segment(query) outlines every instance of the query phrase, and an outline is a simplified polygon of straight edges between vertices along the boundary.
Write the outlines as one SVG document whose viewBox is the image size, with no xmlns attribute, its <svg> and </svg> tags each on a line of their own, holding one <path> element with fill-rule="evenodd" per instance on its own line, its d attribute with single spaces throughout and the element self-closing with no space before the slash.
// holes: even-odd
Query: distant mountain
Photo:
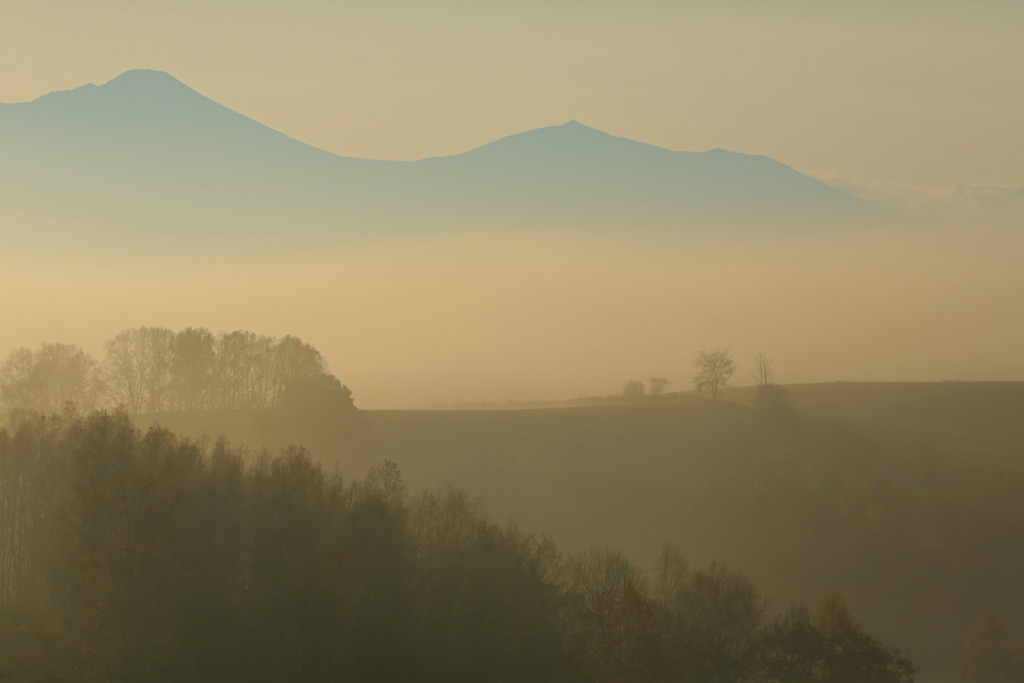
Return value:
<svg viewBox="0 0 1024 683">
<path fill-rule="evenodd" d="M 871 211 L 863 202 L 767 157 L 741 154 L 718 149 L 702 153 L 678 152 L 611 135 L 572 121 L 562 125 L 538 129 L 513 135 L 460 155 L 422 160 L 415 165 L 433 179 L 447 178 L 454 184 L 474 190 L 472 195 L 521 211 L 530 210 L 537 217 L 582 215 L 629 221 L 635 224 L 684 225 L 700 222 L 722 223 L 824 220 L 829 222 L 862 219 Z"/>
<path fill-rule="evenodd" d="M 72 222 L 81 219 L 118 233 L 176 240 L 190 234 L 227 239 L 323 240 L 384 231 L 417 231 L 450 227 L 606 227 L 696 229 L 725 225 L 819 226 L 868 220 L 876 216 L 872 206 L 771 159 L 719 150 L 699 153 L 673 151 L 603 133 L 576 122 L 515 134 L 462 154 L 410 162 L 380 161 L 341 157 L 304 144 L 218 104 L 163 72 L 135 69 L 104 84 L 51 93 L 28 103 L 0 105 L 0 216 L 6 203 L 45 226 L 55 215 Z"/>
</svg>

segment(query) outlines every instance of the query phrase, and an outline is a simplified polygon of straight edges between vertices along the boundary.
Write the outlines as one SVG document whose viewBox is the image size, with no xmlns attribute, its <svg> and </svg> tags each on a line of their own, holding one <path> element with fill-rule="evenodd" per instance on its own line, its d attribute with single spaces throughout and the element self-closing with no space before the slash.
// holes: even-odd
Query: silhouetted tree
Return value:
<svg viewBox="0 0 1024 683">
<path fill-rule="evenodd" d="M 144 371 L 145 410 L 149 412 L 159 412 L 170 407 L 171 397 L 171 371 L 175 349 L 175 333 L 168 329 L 155 327 L 143 327 L 138 329 L 138 339 L 141 345 L 142 360 Z"/>
<path fill-rule="evenodd" d="M 217 360 L 214 336 L 207 329 L 190 327 L 180 331 L 175 335 L 170 370 L 171 390 L 175 400 L 176 407 L 182 410 L 194 410 L 209 407 L 212 397 Z"/>
<path fill-rule="evenodd" d="M 275 340 L 271 337 L 240 330 L 220 336 L 217 342 L 217 367 L 216 378 L 219 396 L 218 406 L 224 408 L 269 408 L 274 379 L 273 354 Z"/>
<path fill-rule="evenodd" d="M 639 380 L 630 380 L 623 385 L 620 393 L 621 397 L 628 399 L 638 399 L 643 397 L 646 393 L 646 389 L 644 383 Z"/>
<path fill-rule="evenodd" d="M 572 641 L 583 657 L 591 680 L 602 682 L 643 680 L 653 642 L 655 628 L 653 604 L 643 595 L 645 589 L 639 570 L 619 552 L 607 550 L 592 550 L 569 557 L 568 566 L 571 585 L 570 591 L 572 628 Z"/>
<path fill-rule="evenodd" d="M 656 398 L 661 396 L 670 383 L 670 379 L 663 377 L 651 377 L 648 382 L 649 392 L 651 396 Z"/>
<path fill-rule="evenodd" d="M 710 350 L 703 350 L 698 353 L 694 362 L 698 370 L 698 374 L 693 379 L 697 391 L 710 390 L 713 400 L 717 400 L 718 393 L 722 388 L 726 387 L 735 369 L 734 361 L 731 354 L 727 349 L 717 348 Z"/>
<path fill-rule="evenodd" d="M 357 414 L 351 391 L 332 375 L 326 374 L 304 376 L 295 380 L 280 392 L 280 405 L 282 409 L 306 416 L 319 422 L 334 422 L 348 420 Z"/>
<path fill-rule="evenodd" d="M 271 399 L 271 405 L 276 406 L 280 404 L 281 394 L 286 388 L 300 382 L 329 374 L 327 370 L 326 363 L 318 350 L 311 345 L 293 336 L 288 335 L 280 339 L 274 346 L 274 380 Z"/>
<path fill-rule="evenodd" d="M 26 348 L 14 350 L 0 367 L 0 405 L 9 410 L 20 408 L 40 411 L 46 413 L 57 412 L 66 401 L 72 401 L 85 410 L 93 408 L 99 387 L 95 371 L 96 361 L 77 346 L 57 343 L 43 343 L 34 352 Z"/>
<path fill-rule="evenodd" d="M 773 683 L 912 683 L 916 670 L 912 662 L 896 649 L 882 644 L 863 631 L 860 625 L 853 621 L 846 600 L 836 594 L 827 594 L 819 603 L 812 617 L 806 609 L 796 608 L 783 617 L 777 619 L 764 636 L 760 649 L 760 657 L 763 680 Z"/>
<path fill-rule="evenodd" d="M 744 575 L 727 569 L 725 565 L 714 563 L 708 567 L 698 569 L 681 580 L 685 573 L 685 566 L 675 571 L 677 577 L 673 589 L 664 589 L 665 599 L 662 609 L 667 631 L 672 637 L 671 644 L 685 672 L 696 681 L 737 681 L 751 678 L 756 669 L 761 624 L 766 605 L 753 583 Z"/>
<path fill-rule="evenodd" d="M 772 362 L 764 352 L 758 354 L 755 360 L 755 370 L 753 374 L 756 382 L 756 386 L 761 387 L 765 387 L 774 383 L 774 371 L 772 366 Z"/>
<path fill-rule="evenodd" d="M 166 408 L 170 400 L 171 370 L 173 361 L 175 334 L 166 328 L 140 327 L 123 331 L 107 342 L 103 372 L 109 397 L 116 404 L 124 404 L 131 413 L 160 411 Z"/>
<path fill-rule="evenodd" d="M 792 394 L 787 388 L 775 383 L 772 362 L 764 353 L 759 353 L 755 360 L 755 368 L 754 377 L 756 381 L 755 407 L 762 419 L 766 422 L 777 427 L 792 427 L 796 421 L 796 413 Z"/>
</svg>

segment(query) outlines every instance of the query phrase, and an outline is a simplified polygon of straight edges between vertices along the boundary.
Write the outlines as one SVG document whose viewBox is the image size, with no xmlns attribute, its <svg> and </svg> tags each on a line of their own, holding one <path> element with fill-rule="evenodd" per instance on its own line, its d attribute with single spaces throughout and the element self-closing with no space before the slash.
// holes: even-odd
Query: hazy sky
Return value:
<svg viewBox="0 0 1024 683">
<path fill-rule="evenodd" d="M 363 1 L 301 0 L 1 0 L 0 5 L 0 101 L 28 101 L 50 91 L 106 81 L 130 68 L 163 69 L 211 98 L 301 140 L 343 155 L 405 159 L 459 152 L 511 133 L 575 119 L 605 131 L 675 149 L 698 151 L 717 147 L 771 156 L 814 176 L 939 189 L 956 183 L 1024 185 L 1024 4 L 1018 1 L 946 2 L 697 2 L 644 0 L 629 2 Z"/>
<path fill-rule="evenodd" d="M 835 183 L 934 201 L 947 226 L 935 231 L 922 222 L 911 232 L 858 233 L 796 244 L 739 244 L 710 250 L 567 235 L 490 237 L 461 235 L 359 246 L 262 262 L 109 268 L 7 263 L 0 249 L 0 352 L 45 341 L 74 342 L 100 358 L 105 338 L 139 325 L 298 335 L 320 348 L 362 407 L 412 406 L 453 401 L 563 398 L 616 392 L 627 379 L 669 376 L 675 389 L 689 388 L 694 352 L 717 344 L 733 348 L 746 384 L 753 355 L 766 351 L 775 361 L 782 381 L 1024 379 L 1021 353 L 1024 242 L 1018 212 L 988 224 L 970 212 L 987 202 L 1021 201 L 1024 188 L 1024 2 L 574 2 L 412 1 L 342 2 L 334 0 L 0 0 L 0 101 L 27 101 L 54 90 L 107 81 L 131 68 L 161 69 L 227 106 L 308 143 L 348 156 L 407 159 L 460 152 L 508 134 L 576 119 L 614 134 L 681 150 L 721 148 L 766 155 Z M 32 219 L 14 216 L 9 222 L 31 235 Z M 957 182 L 980 186 L 942 192 Z"/>
<path fill-rule="evenodd" d="M 690 389 L 696 351 L 720 345 L 731 348 L 738 362 L 735 384 L 750 384 L 755 354 L 768 353 L 782 382 L 993 380 L 1024 380 L 1024 319 L 1019 315 L 1024 284 L 1024 244 L 1016 229 L 991 226 L 982 229 L 856 232 L 841 236 L 705 245 L 571 234 L 447 234 L 352 245 L 312 254 L 208 264 L 126 265 L 124 269 L 0 266 L 0 309 L 10 324 L 0 329 L 0 348 L 35 347 L 41 340 L 75 343 L 102 359 L 104 342 L 122 329 L 142 325 L 170 327 L 205 326 L 215 332 L 243 329 L 276 336 L 295 334 L 324 351 L 332 370 L 352 389 L 361 408 L 412 407 L 464 401 L 559 399 L 616 393 L 625 381 L 667 375 L 674 391 Z"/>
</svg>

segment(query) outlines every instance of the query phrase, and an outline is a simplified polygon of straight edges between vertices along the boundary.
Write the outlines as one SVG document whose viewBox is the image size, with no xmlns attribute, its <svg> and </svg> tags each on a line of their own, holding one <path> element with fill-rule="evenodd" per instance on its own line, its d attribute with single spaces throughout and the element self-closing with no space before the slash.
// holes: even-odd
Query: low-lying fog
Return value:
<svg viewBox="0 0 1024 683">
<path fill-rule="evenodd" d="M 0 271 L 0 353 L 46 341 L 77 344 L 100 359 L 104 341 L 125 328 L 147 325 L 169 327 L 204 326 L 214 332 L 244 329 L 271 335 L 295 334 L 320 349 L 361 408 L 404 408 L 453 403 L 572 398 L 616 393 L 626 380 L 663 376 L 673 380 L 669 390 L 689 389 L 694 353 L 709 346 L 729 346 L 740 364 L 734 383 L 746 384 L 755 354 L 768 353 L 783 383 L 847 381 L 1024 380 L 1024 267 L 1024 236 L 1015 228 L 988 224 L 969 228 L 929 227 L 852 230 L 841 236 L 732 237 L 727 245 L 647 235 L 630 238 L 562 232 L 498 234 L 449 233 L 366 242 L 305 253 L 192 262 L 152 262 L 139 256 L 122 266 L 89 267 L 6 261 Z"/>
</svg>

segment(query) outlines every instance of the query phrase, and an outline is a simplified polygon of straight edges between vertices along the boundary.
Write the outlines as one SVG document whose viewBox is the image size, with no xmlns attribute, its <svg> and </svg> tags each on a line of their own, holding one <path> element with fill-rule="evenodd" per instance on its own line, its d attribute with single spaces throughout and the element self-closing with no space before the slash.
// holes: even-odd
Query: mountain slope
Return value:
<svg viewBox="0 0 1024 683">
<path fill-rule="evenodd" d="M 279 240 L 339 238 L 356 233 L 452 227 L 533 226 L 685 227 L 731 224 L 827 224 L 869 219 L 871 207 L 769 158 L 715 150 L 701 153 L 677 152 L 613 136 L 575 122 L 515 134 L 462 154 L 410 162 L 390 162 L 342 157 L 308 146 L 216 103 L 163 72 L 138 70 L 126 72 L 104 85 L 51 93 L 29 103 L 0 105 L 0 202 L 22 205 L 30 213 L 48 207 L 71 219 L 86 219 L 150 237 L 213 236 L 234 240 L 263 235 Z"/>
<path fill-rule="evenodd" d="M 455 181 L 496 199 L 503 195 L 520 206 L 558 213 L 571 213 L 682 224 L 694 219 L 715 222 L 752 220 L 758 222 L 813 217 L 832 221 L 866 217 L 869 209 L 862 202 L 767 157 L 741 154 L 718 149 L 702 153 L 678 152 L 611 135 L 571 121 L 563 125 L 538 129 L 510 136 L 460 155 L 423 160 L 416 163 L 436 177 L 451 176 Z M 511 186 L 527 189 L 512 196 L 504 191 Z"/>
</svg>

